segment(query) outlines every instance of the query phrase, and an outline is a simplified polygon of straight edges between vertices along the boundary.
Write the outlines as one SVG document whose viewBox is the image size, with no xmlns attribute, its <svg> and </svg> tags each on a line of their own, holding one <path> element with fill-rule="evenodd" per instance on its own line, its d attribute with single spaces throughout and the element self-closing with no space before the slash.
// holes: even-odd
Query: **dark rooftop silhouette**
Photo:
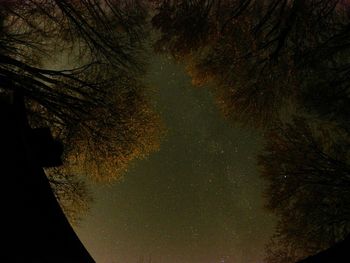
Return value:
<svg viewBox="0 0 350 263">
<path fill-rule="evenodd" d="M 62 152 L 62 146 L 53 139 L 48 129 L 32 130 L 27 123 L 23 100 L 18 96 L 11 102 L 0 101 L 0 156 L 2 187 L 1 191 L 2 209 L 1 217 L 3 222 L 1 234 L 2 240 L 0 262 L 67 263 L 89 263 L 94 261 L 77 236 L 63 213 L 52 191 L 48 180 L 41 166 L 55 166 L 60 164 L 60 156 Z"/>
</svg>

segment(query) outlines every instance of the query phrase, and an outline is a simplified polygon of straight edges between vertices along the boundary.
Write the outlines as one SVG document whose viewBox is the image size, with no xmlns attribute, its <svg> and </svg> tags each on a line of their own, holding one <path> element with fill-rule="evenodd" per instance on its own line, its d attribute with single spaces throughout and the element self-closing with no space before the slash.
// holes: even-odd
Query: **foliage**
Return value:
<svg viewBox="0 0 350 263">
<path fill-rule="evenodd" d="M 309 255 L 325 248 L 345 237 L 350 231 L 350 204 L 348 200 L 350 179 L 350 134 L 333 123 L 328 123 L 317 121 L 313 122 L 302 118 L 295 118 L 293 123 L 281 125 L 271 131 L 268 137 L 268 141 L 264 151 L 259 157 L 262 177 L 266 180 L 267 186 L 265 194 L 267 208 L 275 213 L 279 219 L 274 237 L 268 247 L 268 262 L 292 262 L 304 256 Z"/>
<path fill-rule="evenodd" d="M 79 155 L 79 166 L 88 168 L 84 172 L 92 175 L 94 179 L 107 180 L 118 177 L 132 159 L 144 156 L 158 147 L 160 121 L 147 101 L 146 87 L 141 84 L 139 78 L 143 72 L 144 65 L 142 54 L 144 47 L 141 39 L 147 36 L 145 25 L 146 11 L 139 1 L 89 1 L 63 1 L 47 0 L 41 1 L 8 2 L 1 11 L 2 22 L 0 46 L 0 75 L 2 89 L 19 90 L 24 94 L 30 115 L 30 120 L 33 126 L 49 126 L 57 137 L 65 142 L 68 166 L 72 160 L 71 156 Z M 103 167 L 108 162 L 115 166 L 107 168 Z"/>
<path fill-rule="evenodd" d="M 348 6 L 342 2 L 335 0 L 307 1 L 269 0 L 264 1 L 246 0 L 227 1 L 223 0 L 213 0 L 187 1 L 156 1 L 157 12 L 152 21 L 154 27 L 160 31 L 160 36 L 155 46 L 156 51 L 170 53 L 177 59 L 186 61 L 194 83 L 200 85 L 211 83 L 218 102 L 226 116 L 241 123 L 261 127 L 268 127 L 283 116 L 291 104 L 322 115 L 325 111 L 329 113 L 331 109 L 323 110 L 312 102 L 317 101 L 316 84 L 312 81 L 318 76 L 323 76 L 323 85 L 326 93 L 336 85 L 341 85 L 338 90 L 348 98 L 348 82 L 347 78 L 350 59 L 348 44 L 350 40 Z M 337 105 L 336 97 L 328 97 L 331 105 Z M 325 78 L 324 71 L 332 71 L 332 78 Z M 187 22 L 194 16 L 198 18 L 192 23 Z M 341 79 L 344 83 L 334 82 Z"/>
<path fill-rule="evenodd" d="M 66 160 L 72 172 L 79 174 L 86 172 L 96 180 L 101 181 L 109 181 L 120 177 L 126 170 L 130 162 L 134 159 L 146 157 L 150 153 L 157 150 L 159 146 L 160 137 L 162 133 L 162 125 L 158 116 L 152 111 L 145 95 L 142 91 L 143 87 L 136 84 L 129 88 L 122 93 L 113 98 L 114 105 L 111 105 L 114 110 L 109 112 L 102 108 L 96 108 L 95 117 L 77 125 L 78 130 L 71 135 L 67 134 L 68 145 L 74 146 L 68 151 Z"/>
<path fill-rule="evenodd" d="M 92 197 L 90 193 L 84 180 L 79 179 L 75 176 L 69 174 L 61 169 L 54 168 L 46 169 L 46 173 L 53 191 L 61 207 L 68 219 L 71 224 L 76 225 L 80 222 L 83 216 L 87 214 L 89 210 L 89 206 L 92 201 Z"/>
<path fill-rule="evenodd" d="M 24 95 L 30 123 L 32 127 L 50 127 L 55 137 L 63 141 L 65 150 L 64 157 L 65 166 L 49 176 L 56 194 L 64 209 L 75 222 L 75 208 L 86 210 L 86 203 L 89 199 L 81 182 L 72 175 L 86 175 L 98 181 L 107 181 L 120 178 L 128 165 L 134 158 L 141 158 L 158 149 L 162 132 L 162 126 L 159 118 L 148 101 L 147 88 L 141 81 L 146 63 L 144 55 L 145 49 L 144 41 L 149 36 L 146 24 L 147 12 L 141 1 L 135 0 L 120 1 L 108 0 L 31 0 L 29 1 L 2 1 L 0 11 L 0 91 L 16 91 Z"/>
<path fill-rule="evenodd" d="M 231 0 L 155 0 L 156 13 L 152 20 L 153 27 L 159 31 L 159 37 L 154 47 L 157 52 L 170 53 L 175 59 L 186 63 L 194 85 L 201 86 L 208 86 L 213 90 L 218 104 L 226 117 L 236 122 L 269 130 L 268 142 L 264 152 L 259 158 L 263 176 L 268 185 L 266 192 L 267 207 L 279 217 L 275 235 L 268 246 L 267 262 L 291 262 L 325 248 L 344 237 L 349 231 L 349 211 L 350 205 L 347 201 L 350 175 L 349 152 L 349 105 L 350 26 L 349 5 L 347 1 L 330 0 L 291 0 Z M 293 122 L 285 124 L 297 112 L 306 115 L 310 114 L 318 120 L 295 118 Z"/>
</svg>

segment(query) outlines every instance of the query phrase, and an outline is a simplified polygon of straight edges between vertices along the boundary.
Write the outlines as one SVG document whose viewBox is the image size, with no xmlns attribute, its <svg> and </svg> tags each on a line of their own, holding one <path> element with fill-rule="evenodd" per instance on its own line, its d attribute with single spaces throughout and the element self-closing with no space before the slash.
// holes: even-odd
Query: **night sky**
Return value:
<svg viewBox="0 0 350 263">
<path fill-rule="evenodd" d="M 183 66 L 176 64 L 169 58 L 154 56 L 147 80 L 154 89 L 152 98 L 168 130 L 159 151 L 151 155 L 147 159 L 134 162 L 122 181 L 109 185 L 93 185 L 94 199 L 90 213 L 76 230 L 87 248 L 98 263 L 130 263 L 145 262 L 151 257 L 154 263 L 214 263 L 218 262 L 243 263 L 262 263 L 264 244 L 273 232 L 273 217 L 264 210 L 262 196 L 263 182 L 259 177 L 255 157 L 262 144 L 262 139 L 256 131 L 240 128 L 229 123 L 221 115 L 208 89 L 191 87 L 191 80 L 186 74 Z"/>
</svg>

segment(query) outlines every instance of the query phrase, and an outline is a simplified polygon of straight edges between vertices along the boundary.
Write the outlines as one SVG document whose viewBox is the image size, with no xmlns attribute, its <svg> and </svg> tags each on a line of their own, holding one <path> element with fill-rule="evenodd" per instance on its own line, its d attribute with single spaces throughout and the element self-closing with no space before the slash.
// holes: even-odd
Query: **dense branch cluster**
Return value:
<svg viewBox="0 0 350 263">
<path fill-rule="evenodd" d="M 244 0 L 195 0 L 187 1 L 176 0 L 172 1 L 156 1 L 157 13 L 152 20 L 154 27 L 160 31 L 160 36 L 154 47 L 160 52 L 170 52 L 175 58 L 183 60 L 188 64 L 189 72 L 192 76 L 194 84 L 200 85 L 214 83 L 213 88 L 219 104 L 227 116 L 240 123 L 263 127 L 267 127 L 277 119 L 281 118 L 290 105 L 297 103 L 299 107 L 315 106 L 318 97 L 313 91 L 320 88 L 323 93 L 329 92 L 330 85 L 337 95 L 333 96 L 328 108 L 324 107 L 322 114 L 335 114 L 331 112 L 343 94 L 348 99 L 348 90 L 343 83 L 347 81 L 349 62 L 349 7 L 346 1 L 328 0 L 316 1 L 294 0 L 268 0 L 264 1 Z M 310 111 L 320 112 L 319 107 L 309 107 Z M 322 86 L 314 80 L 321 76 Z M 304 100 L 304 94 L 308 94 L 308 101 Z"/>
<path fill-rule="evenodd" d="M 292 262 L 303 257 L 317 252 L 344 238 L 350 231 L 350 204 L 348 200 L 350 181 L 350 140 L 349 133 L 331 123 L 317 122 L 311 122 L 299 117 L 290 124 L 281 125 L 270 132 L 267 144 L 263 154 L 259 156 L 262 177 L 269 183 L 265 193 L 267 208 L 275 213 L 279 219 L 275 236 L 267 247 L 269 248 L 269 257 L 267 262 Z"/>
<path fill-rule="evenodd" d="M 0 18 L 0 92 L 16 91 L 24 95 L 30 123 L 32 127 L 48 126 L 56 138 L 62 140 L 65 147 L 64 159 L 65 166 L 60 173 L 56 173 L 52 184 L 58 196 L 63 192 L 60 181 L 64 181 L 65 186 L 76 181 L 63 174 L 88 175 L 97 180 L 109 181 L 120 177 L 134 158 L 142 158 L 158 148 L 162 130 L 159 117 L 153 110 L 147 96 L 147 88 L 141 81 L 145 67 L 145 41 L 148 36 L 146 21 L 147 12 L 141 1 L 85 0 L 80 1 L 70 0 L 30 0 L 28 1 L 7 1 L 1 3 Z"/>
<path fill-rule="evenodd" d="M 154 47 L 157 52 L 172 54 L 175 59 L 186 63 L 194 85 L 211 88 L 224 115 L 232 122 L 258 128 L 266 134 L 266 146 L 259 157 L 261 173 L 267 184 L 265 195 L 266 207 L 277 215 L 278 219 L 275 235 L 267 246 L 266 263 L 281 263 L 292 262 L 330 246 L 350 233 L 350 205 L 348 201 L 350 168 L 349 150 L 350 82 L 350 2 L 337 0 L 192 0 L 153 0 L 156 11 L 151 24 L 160 32 Z"/>
</svg>

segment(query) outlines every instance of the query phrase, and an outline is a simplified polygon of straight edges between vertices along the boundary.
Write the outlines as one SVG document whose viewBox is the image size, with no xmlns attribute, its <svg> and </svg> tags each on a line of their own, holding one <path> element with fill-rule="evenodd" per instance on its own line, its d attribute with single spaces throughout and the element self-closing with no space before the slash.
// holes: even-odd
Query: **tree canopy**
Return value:
<svg viewBox="0 0 350 263">
<path fill-rule="evenodd" d="M 0 92 L 18 91 L 24 96 L 31 126 L 36 127 L 49 126 L 55 138 L 64 142 L 64 166 L 61 172 L 51 178 L 58 196 L 63 193 L 62 189 L 79 189 L 75 195 L 79 203 L 80 193 L 84 192 L 80 179 L 68 179 L 67 175 L 88 175 L 95 180 L 104 181 L 120 178 L 131 161 L 136 158 L 141 158 L 158 149 L 162 132 L 162 124 L 148 99 L 147 87 L 141 80 L 145 70 L 145 40 L 149 35 L 146 21 L 147 13 L 142 1 L 134 0 L 122 1 L 100 0 L 64 1 L 48 0 L 34 1 L 7 1 L 1 3 L 0 18 Z M 65 193 L 58 200 L 66 200 Z"/>
<path fill-rule="evenodd" d="M 87 186 L 84 180 L 75 176 L 75 175 L 63 170 L 62 168 L 51 168 L 45 171 L 52 189 L 64 213 L 68 219 L 70 223 L 74 225 L 78 225 L 86 214 L 89 212 L 90 204 L 93 200 L 92 195 Z"/>
<path fill-rule="evenodd" d="M 267 186 L 265 192 L 266 206 L 278 216 L 278 222 L 275 234 L 267 248 L 268 255 L 267 262 L 272 263 L 293 262 L 297 260 L 326 248 L 345 237 L 350 231 L 350 204 L 348 200 L 350 179 L 350 140 L 349 133 L 335 124 L 308 120 L 304 118 L 295 118 L 291 124 L 281 124 L 269 133 L 267 143 L 263 152 L 259 157 L 262 177 L 266 180 Z"/>
<path fill-rule="evenodd" d="M 170 52 L 176 58 L 186 62 L 194 84 L 201 85 L 211 83 L 218 102 L 226 116 L 241 123 L 261 127 L 269 126 L 282 117 L 291 104 L 322 115 L 331 113 L 333 108 L 339 101 L 338 95 L 348 98 L 347 79 L 347 71 L 349 63 L 349 27 L 348 4 L 343 1 L 333 0 L 311 1 L 300 0 L 292 1 L 268 0 L 264 1 L 246 0 L 227 1 L 223 0 L 177 1 L 160 1 L 156 1 L 157 12 L 152 21 L 154 27 L 160 31 L 160 36 L 155 45 L 156 52 Z M 316 103 L 318 85 L 313 80 L 322 75 L 323 93 L 329 93 L 331 89 L 337 89 L 336 95 L 328 97 L 330 108 Z"/>
<path fill-rule="evenodd" d="M 153 27 L 159 31 L 159 37 L 154 46 L 156 52 L 171 54 L 175 60 L 185 63 L 194 85 L 210 87 L 216 96 L 216 101 L 225 115 L 234 122 L 263 129 L 266 134 L 266 148 L 259 157 L 262 177 L 267 181 L 266 198 L 267 207 L 277 215 L 278 221 L 275 233 L 267 247 L 267 262 L 272 263 L 292 262 L 328 247 L 346 236 L 349 232 L 349 205 L 347 201 L 349 181 L 349 74 L 350 6 L 348 1 L 330 0 L 313 1 L 299 0 L 268 0 L 264 1 L 246 0 L 169 0 L 153 0 L 156 11 L 152 21 Z M 293 115 L 308 116 L 303 118 Z"/>
</svg>

